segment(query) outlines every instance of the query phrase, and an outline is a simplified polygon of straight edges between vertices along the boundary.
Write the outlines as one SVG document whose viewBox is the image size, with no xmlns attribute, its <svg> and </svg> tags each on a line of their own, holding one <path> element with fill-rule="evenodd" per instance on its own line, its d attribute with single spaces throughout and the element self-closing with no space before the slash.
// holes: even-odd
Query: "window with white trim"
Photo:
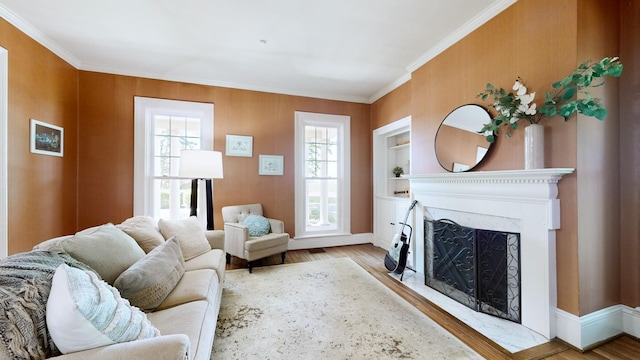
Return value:
<svg viewBox="0 0 640 360">
<path fill-rule="evenodd" d="M 295 170 L 296 234 L 296 238 L 318 236 L 344 235 L 350 232 L 350 117 L 346 116 L 299 112 L 295 112 Z"/>
<path fill-rule="evenodd" d="M 147 215 L 157 219 L 181 219 L 189 216 L 190 206 L 191 180 L 178 177 L 180 152 L 185 149 L 196 149 L 213 150 L 213 104 L 136 97 L 135 101 L 134 198 L 134 215 Z M 204 204 L 206 199 L 200 198 L 198 204 Z M 205 191 L 198 191 L 200 197 L 204 197 Z M 200 217 L 207 219 L 204 213 Z"/>
</svg>

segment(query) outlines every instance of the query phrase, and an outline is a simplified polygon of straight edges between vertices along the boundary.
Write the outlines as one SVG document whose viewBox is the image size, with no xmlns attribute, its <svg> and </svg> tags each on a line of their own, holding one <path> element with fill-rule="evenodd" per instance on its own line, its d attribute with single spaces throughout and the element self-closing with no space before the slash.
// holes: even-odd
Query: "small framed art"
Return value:
<svg viewBox="0 0 640 360">
<path fill-rule="evenodd" d="M 252 146 L 253 138 L 252 136 L 230 135 L 226 135 L 226 156 L 252 157 Z"/>
<path fill-rule="evenodd" d="M 63 157 L 64 143 L 64 129 L 61 127 L 46 123 L 35 119 L 31 119 L 30 128 L 30 151 L 33 153 Z"/>
<path fill-rule="evenodd" d="M 283 164 L 284 156 L 280 155 L 259 155 L 259 175 L 271 175 L 282 176 L 284 173 Z"/>
</svg>

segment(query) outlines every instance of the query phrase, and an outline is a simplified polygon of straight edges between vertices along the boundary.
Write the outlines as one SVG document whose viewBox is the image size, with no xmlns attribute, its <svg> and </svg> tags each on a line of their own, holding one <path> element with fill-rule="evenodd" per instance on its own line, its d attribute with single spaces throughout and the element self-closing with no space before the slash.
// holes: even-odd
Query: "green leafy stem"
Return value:
<svg viewBox="0 0 640 360">
<path fill-rule="evenodd" d="M 491 83 L 487 83 L 486 90 L 476 96 L 484 101 L 492 97 L 494 101 L 490 106 L 495 108 L 498 112 L 491 122 L 483 126 L 479 133 L 486 134 L 487 141 L 494 142 L 501 126 L 505 127 L 505 136 L 510 137 L 510 130 L 517 129 L 519 120 L 525 120 L 532 124 L 538 124 L 546 117 L 561 116 L 566 120 L 576 112 L 602 120 L 606 118 L 608 112 L 601 99 L 595 98 L 585 89 L 604 85 L 604 80 L 594 84 L 594 80 L 608 76 L 618 77 L 622 74 L 623 66 L 617 57 L 606 57 L 597 62 L 585 62 L 581 64 L 568 76 L 552 84 L 553 91 L 545 93 L 545 103 L 536 111 L 535 104 L 529 105 L 536 93 L 529 94 L 508 92 L 502 88 L 497 89 Z M 515 91 L 519 85 L 526 93 L 526 87 L 522 79 L 518 78 L 514 87 Z"/>
</svg>

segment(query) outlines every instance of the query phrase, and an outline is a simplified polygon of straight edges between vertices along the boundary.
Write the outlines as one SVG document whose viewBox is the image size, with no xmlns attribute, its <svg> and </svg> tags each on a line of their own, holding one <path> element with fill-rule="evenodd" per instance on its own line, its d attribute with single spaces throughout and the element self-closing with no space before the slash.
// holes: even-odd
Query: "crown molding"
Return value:
<svg viewBox="0 0 640 360">
<path fill-rule="evenodd" d="M 43 46 L 51 51 L 56 55 L 76 68 L 80 68 L 81 61 L 70 53 L 29 23 L 9 9 L 3 4 L 0 3 L 0 17 L 4 19 L 8 22 Z"/>
<path fill-rule="evenodd" d="M 432 59 L 465 37 L 485 23 L 518 1 L 516 0 L 498 0 L 484 11 L 480 13 L 437 44 L 407 67 L 408 74 L 393 82 L 379 91 L 370 98 L 370 103 L 374 102 L 386 95 L 407 81 L 407 76 L 410 80 L 412 72 L 418 69 Z"/>
</svg>

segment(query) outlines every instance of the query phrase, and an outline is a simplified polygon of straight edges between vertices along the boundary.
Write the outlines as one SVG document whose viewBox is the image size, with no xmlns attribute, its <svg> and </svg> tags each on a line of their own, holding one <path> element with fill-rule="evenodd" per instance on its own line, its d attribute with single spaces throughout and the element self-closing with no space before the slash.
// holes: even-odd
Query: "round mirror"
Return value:
<svg viewBox="0 0 640 360">
<path fill-rule="evenodd" d="M 438 129 L 435 140 L 435 151 L 437 159 L 441 166 L 446 170 L 452 172 L 459 172 L 468 171 L 472 169 L 481 162 L 488 152 L 491 145 L 485 138 L 485 135 L 477 132 L 487 123 L 491 121 L 490 115 L 487 110 L 478 105 L 468 104 L 459 107 L 455 109 L 445 117 Z"/>
</svg>

